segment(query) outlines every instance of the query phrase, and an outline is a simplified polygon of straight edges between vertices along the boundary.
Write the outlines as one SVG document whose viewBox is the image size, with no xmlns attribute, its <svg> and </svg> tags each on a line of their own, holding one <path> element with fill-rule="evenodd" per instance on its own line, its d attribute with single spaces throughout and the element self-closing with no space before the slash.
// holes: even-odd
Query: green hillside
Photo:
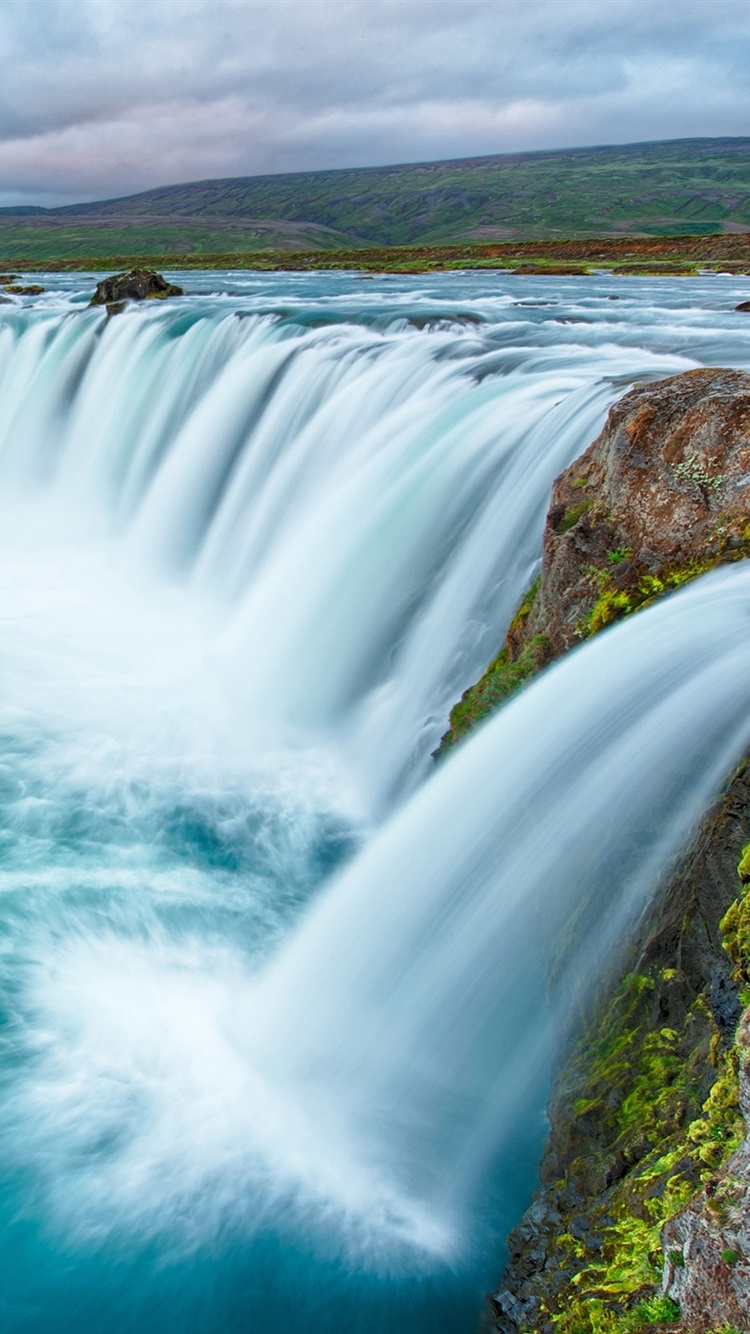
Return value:
<svg viewBox="0 0 750 1334">
<path fill-rule="evenodd" d="M 392 167 L 313 172 L 207 181 L 152 190 L 135 196 L 50 210 L 0 211 L 0 250 L 29 258 L 68 254 L 248 252 L 269 247 L 277 249 L 331 248 L 362 243 L 382 245 L 435 244 L 447 242 L 617 234 L 690 235 L 750 230 L 750 138 L 700 139 L 501 156 Z"/>
<path fill-rule="evenodd" d="M 358 244 L 351 237 L 314 224 L 213 218 L 134 216 L 88 216 L 51 214 L 46 211 L 29 216 L 9 215 L 0 209 L 0 253 L 14 256 L 18 263 L 47 258 L 99 258 L 134 251 L 151 254 L 208 254 L 227 250 L 242 254 L 266 251 L 336 250 Z"/>
</svg>

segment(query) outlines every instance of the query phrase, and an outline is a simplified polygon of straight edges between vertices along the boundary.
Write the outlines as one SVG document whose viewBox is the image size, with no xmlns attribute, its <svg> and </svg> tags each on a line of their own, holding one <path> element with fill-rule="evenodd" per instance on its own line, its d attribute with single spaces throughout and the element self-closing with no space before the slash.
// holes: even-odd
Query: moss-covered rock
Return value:
<svg viewBox="0 0 750 1334">
<path fill-rule="evenodd" d="M 531 679 L 551 660 L 552 655 L 547 635 L 542 632 L 525 637 L 525 626 L 539 593 L 542 576 L 538 576 L 523 599 L 512 622 L 504 645 L 478 682 L 466 692 L 450 714 L 450 730 L 443 738 L 436 755 L 440 755 L 452 747 L 487 715 L 492 712 Z"/>
<path fill-rule="evenodd" d="M 747 1133 L 750 1128 L 750 1010 L 745 1011 L 732 1048 L 728 1054 L 724 1079 L 727 1101 L 725 1125 L 732 1113 L 741 1127 L 741 1140 L 734 1154 L 713 1172 L 702 1175 L 702 1188 L 666 1224 L 661 1235 L 664 1260 L 663 1293 L 678 1305 L 686 1327 L 697 1334 L 717 1329 L 747 1330 L 750 1325 L 750 1138 Z M 750 965 L 750 956 L 745 955 L 741 964 L 744 974 Z M 739 1112 L 743 1113 L 744 1121 L 739 1123 Z"/>
<path fill-rule="evenodd" d="M 3 290 L 12 295 L 32 296 L 43 294 L 46 290 L 42 285 L 36 284 L 25 285 L 17 283 L 4 284 Z"/>
<path fill-rule="evenodd" d="M 547 663 L 605 627 L 650 604 L 707 571 L 750 556 L 750 375 L 735 370 L 695 370 L 630 392 L 611 409 L 604 430 L 588 450 L 555 481 L 544 535 L 541 577 L 523 601 L 504 644 L 480 681 L 469 689 L 451 713 L 450 727 L 436 753 L 441 756 Z"/>
<path fill-rule="evenodd" d="M 90 302 L 92 306 L 106 305 L 110 315 L 119 314 L 125 307 L 127 301 L 161 300 L 185 294 L 183 289 L 175 284 L 170 283 L 156 271 L 136 268 L 124 273 L 118 273 L 100 281 Z"/>
<path fill-rule="evenodd" d="M 739 990 L 750 962 L 750 953 L 740 957 L 731 927 L 723 942 L 720 926 L 732 921 L 738 886 L 735 865 L 750 825 L 750 775 L 744 765 L 731 781 L 623 962 L 625 974 L 614 988 L 605 986 L 591 1005 L 563 1061 L 550 1108 L 550 1133 L 541 1167 L 542 1185 L 532 1206 L 508 1240 L 511 1259 L 500 1290 L 490 1299 L 498 1327 L 509 1334 L 524 1330 L 563 1334 L 615 1334 L 664 1321 L 645 1318 L 645 1308 L 657 1313 L 665 1267 L 661 1229 L 710 1183 L 744 1138 L 737 1079 L 740 1061 L 735 1032 L 741 1011 Z"/>
</svg>

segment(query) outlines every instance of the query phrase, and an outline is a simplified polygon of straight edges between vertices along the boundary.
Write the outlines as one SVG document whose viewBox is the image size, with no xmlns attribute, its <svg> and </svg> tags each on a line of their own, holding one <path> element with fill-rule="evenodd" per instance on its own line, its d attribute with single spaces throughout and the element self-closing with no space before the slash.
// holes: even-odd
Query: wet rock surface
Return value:
<svg viewBox="0 0 750 1334">
<path fill-rule="evenodd" d="M 110 314 L 120 313 L 129 301 L 162 300 L 176 296 L 184 295 L 183 289 L 176 285 L 170 283 L 160 274 L 152 270 L 134 269 L 128 272 L 116 274 L 100 281 L 89 305 L 96 306 L 106 305 Z"/>
<path fill-rule="evenodd" d="M 451 728 L 442 739 L 438 755 L 457 743 L 473 726 L 549 662 L 602 628 L 660 597 L 708 569 L 750 555 L 750 375 L 737 370 L 701 369 L 633 389 L 612 407 L 601 435 L 554 483 L 544 536 L 542 574 L 519 608 L 498 657 L 451 713 Z"/>
</svg>

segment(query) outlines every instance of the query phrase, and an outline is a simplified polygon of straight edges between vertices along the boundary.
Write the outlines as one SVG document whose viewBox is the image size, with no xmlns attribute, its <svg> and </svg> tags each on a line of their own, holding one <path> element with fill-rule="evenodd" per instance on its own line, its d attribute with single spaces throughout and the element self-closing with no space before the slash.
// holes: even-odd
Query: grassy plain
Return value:
<svg viewBox="0 0 750 1334">
<path fill-rule="evenodd" d="M 364 273 L 419 273 L 473 269 L 506 271 L 522 275 L 576 275 L 603 268 L 619 274 L 646 275 L 694 274 L 700 269 L 750 274 L 750 231 L 716 236 L 627 238 L 621 237 L 580 238 L 549 241 L 512 241 L 455 246 L 369 247 L 342 250 L 254 251 L 205 254 L 112 252 L 65 258 L 53 252 L 34 261 L 9 249 L 0 249 L 0 269 L 5 272 L 117 271 L 141 266 L 169 270 L 226 269 L 265 271 L 355 270 Z"/>
</svg>

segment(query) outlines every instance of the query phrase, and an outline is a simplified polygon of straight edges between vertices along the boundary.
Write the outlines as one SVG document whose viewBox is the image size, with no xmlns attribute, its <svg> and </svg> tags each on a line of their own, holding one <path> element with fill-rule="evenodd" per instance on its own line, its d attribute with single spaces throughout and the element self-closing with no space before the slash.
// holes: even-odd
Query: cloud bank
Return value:
<svg viewBox="0 0 750 1334">
<path fill-rule="evenodd" d="M 0 0 L 0 203 L 57 203 L 121 195 L 160 185 L 210 177 L 427 160 L 521 150 L 699 135 L 733 135 L 750 133 L 750 12 L 746 0 L 477 0 L 150 0 Z"/>
</svg>

